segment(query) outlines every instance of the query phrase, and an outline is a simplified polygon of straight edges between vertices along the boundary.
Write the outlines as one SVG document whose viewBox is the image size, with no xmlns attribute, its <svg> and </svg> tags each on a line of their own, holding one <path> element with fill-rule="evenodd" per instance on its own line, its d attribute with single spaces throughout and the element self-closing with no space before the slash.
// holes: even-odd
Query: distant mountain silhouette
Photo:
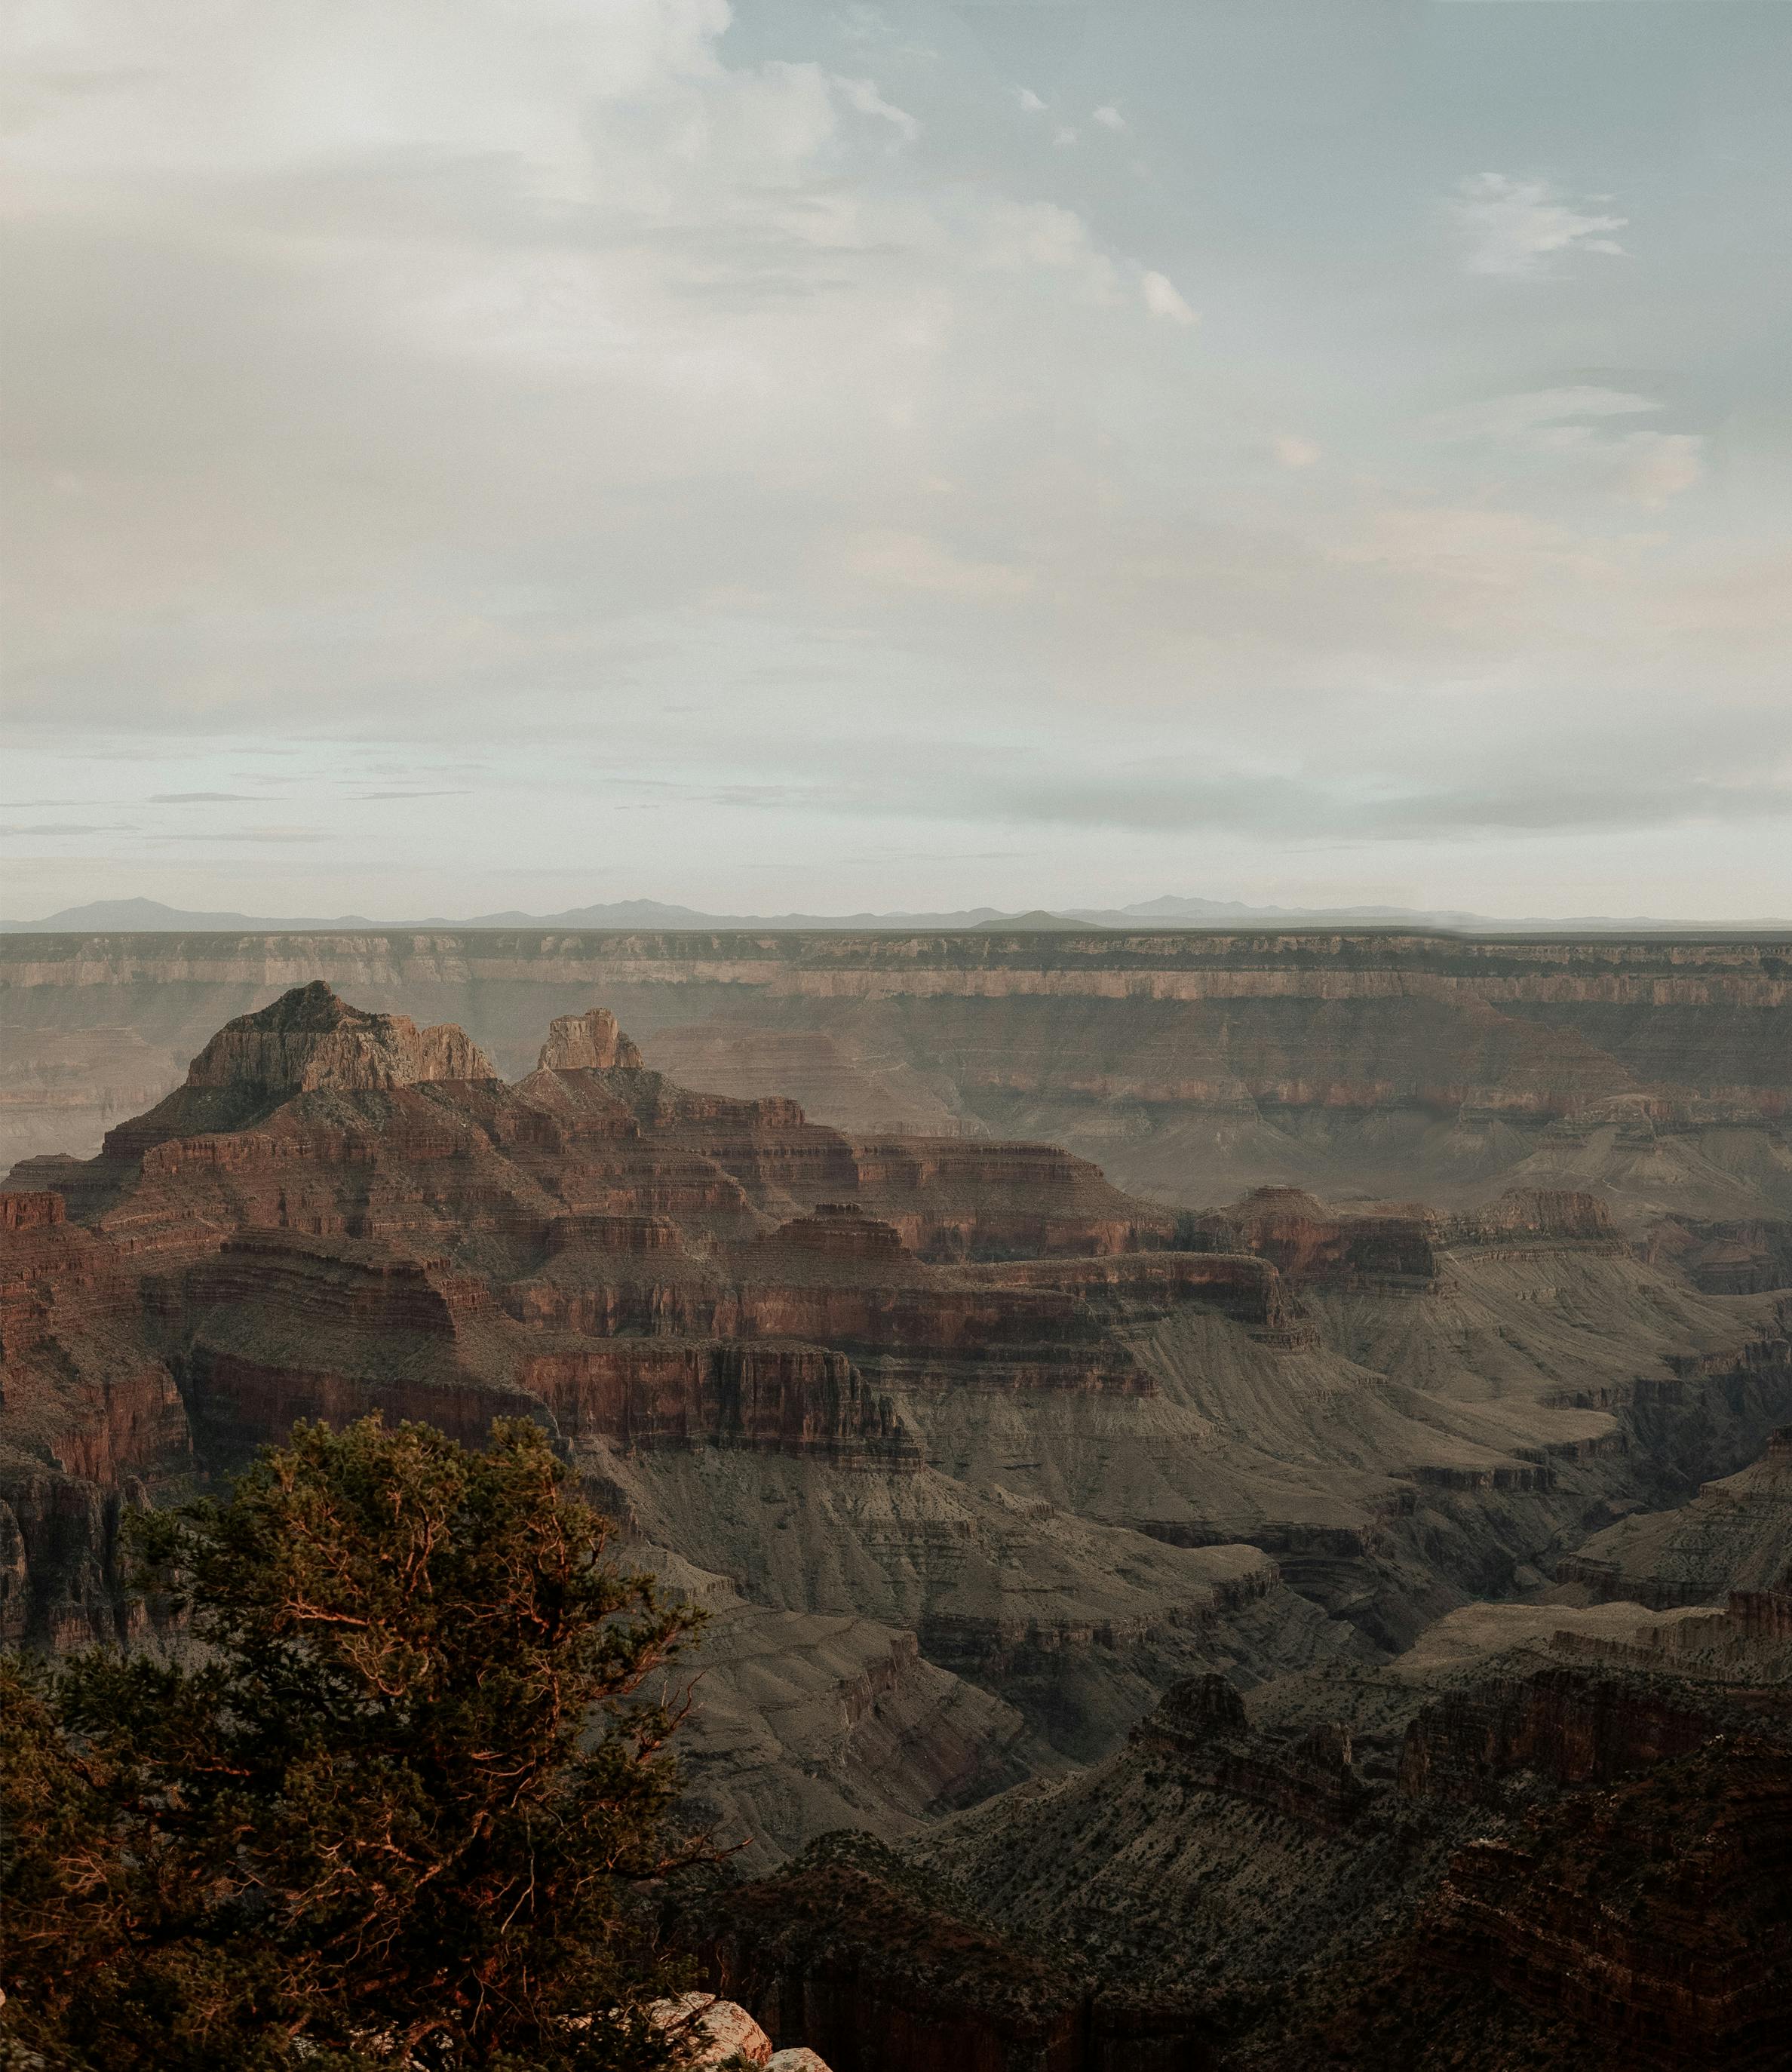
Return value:
<svg viewBox="0 0 1792 2072">
<path fill-rule="evenodd" d="M 290 931 L 327 928 L 361 928 L 376 925 L 364 917 L 350 915 L 324 919 L 272 919 L 229 912 L 179 910 L 150 899 L 138 898 L 96 902 L 64 910 L 36 921 L 0 921 L 0 931 L 60 933 L 228 931 L 249 930 Z"/>
<path fill-rule="evenodd" d="M 1786 930 L 1792 923 L 1785 918 L 1704 923 L 1599 916 L 1495 918 L 1468 912 L 1371 906 L 1332 908 L 1248 906 L 1241 902 L 1167 895 L 1117 908 L 1035 909 L 1013 915 L 988 906 L 941 912 L 861 912 L 848 915 L 722 915 L 648 899 L 602 902 L 542 915 L 512 910 L 458 919 L 446 917 L 376 921 L 357 915 L 294 918 L 183 910 L 142 898 L 89 902 L 33 921 L 0 921 L 0 933 L 43 933 L 307 931 L 415 927 L 579 930 L 1073 931 L 1078 928 L 1289 927 L 1396 927 L 1480 933 L 1646 931 L 1695 934 L 1714 929 Z"/>
<path fill-rule="evenodd" d="M 1072 916 L 1036 909 L 1015 916 L 999 915 L 974 923 L 974 932 L 1072 932 L 1086 927 L 1103 927 L 1108 924 L 1080 913 Z"/>
</svg>

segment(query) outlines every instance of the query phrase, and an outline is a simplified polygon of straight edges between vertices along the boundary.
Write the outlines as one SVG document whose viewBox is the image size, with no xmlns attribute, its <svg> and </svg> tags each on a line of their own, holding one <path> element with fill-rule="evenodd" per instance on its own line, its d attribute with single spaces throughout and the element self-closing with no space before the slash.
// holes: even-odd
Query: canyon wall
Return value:
<svg viewBox="0 0 1792 2072">
<path fill-rule="evenodd" d="M 1042 1137 L 1096 1158 L 1122 1183 L 1167 1202 L 1206 1207 L 1266 1181 L 1441 1203 L 1477 1202 L 1513 1184 L 1591 1190 L 1643 1227 L 1671 1211 L 1699 1219 L 1720 1247 L 1724 1227 L 1792 1213 L 1792 1153 L 1786 1147 L 1792 942 L 1782 938 L 1490 939 L 1393 932 L 883 935 L 586 933 L 411 929 L 325 935 L 0 937 L 0 1023 L 9 1059 L 0 1088 L 0 1162 L 40 1151 L 91 1152 L 107 1120 L 172 1084 L 213 1028 L 317 977 L 368 1006 L 461 1027 L 512 1076 L 534 1061 L 546 1021 L 603 998 L 666 1070 L 730 1096 L 795 1095 L 817 1120 L 865 1133 L 905 1130 Z"/>
<path fill-rule="evenodd" d="M 1774 1223 L 1650 1205 L 1781 1186 L 1785 985 L 1761 945 L 1655 945 L 1635 970 L 1600 945 L 1432 945 L 1399 938 L 1009 939 L 685 945 L 691 968 L 668 977 L 663 939 L 603 939 L 648 1006 L 743 987 L 638 1046 L 572 980 L 501 979 L 471 938 L 452 983 L 488 1016 L 476 1042 L 399 958 L 380 1007 L 345 1002 L 314 974 L 199 1041 L 184 1079 L 80 1157 L 49 1150 L 21 1161 L 0 1199 L 0 1639 L 57 1648 L 142 1630 L 118 1572 L 124 1515 L 225 1472 L 298 1417 L 421 1417 L 476 1444 L 497 1415 L 540 1422 L 643 1561 L 714 1612 L 691 1757 L 693 1800 L 763 1876 L 695 1942 L 727 1990 L 845 2068 L 1271 2066 L 1402 2061 L 1441 1991 L 1468 1995 L 1496 2040 L 1564 2021 L 1698 2063 L 1709 2045 L 1753 2063 L 1782 2004 L 1705 1917 L 1774 1934 L 1784 1856 L 1788 1519 L 1792 1305 L 1774 1283 Z M 934 1130 L 819 1121 L 783 1088 L 729 1085 L 735 1015 L 845 1015 L 808 1029 L 845 1108 L 878 1087 L 935 1104 Z M 1232 1128 L 1257 1161 L 1267 1131 L 1330 1166 L 1454 1179 L 1326 1198 L 1287 1179 L 1222 1190 Z M 1158 1066 L 1218 1043 L 1238 1078 L 1086 1083 L 1083 1066 L 1135 1013 L 1177 1015 Z M 1145 1198 L 1062 1144 L 988 1134 L 1004 1117 L 1051 1112 L 1117 1148 L 1175 1149 L 1177 1186 Z M 44 1003 L 122 983 L 111 955 L 71 968 L 51 942 Z M 1670 1892 L 1631 1877 L 1625 1819 L 1691 1867 Z M 776 1868 L 820 1829 L 848 1823 L 902 1849 L 842 1846 Z M 1730 1029 L 1718 1066 L 1673 1062 L 1714 1017 Z M 690 1087 L 660 1068 L 683 1042 L 720 1083 Z M 529 1042 L 491 1030 L 520 999 L 537 1009 Z M 1280 1080 L 1275 1046 L 1300 1038 L 1313 1074 Z"/>
<path fill-rule="evenodd" d="M 1792 1836 L 1792 1626 L 1736 1600 L 1724 1613 L 1650 1626 L 1641 1608 L 1474 1607 L 1423 1654 L 1364 1674 L 1293 1677 L 1244 1696 L 1212 1675 L 1173 1687 L 1108 1761 L 1046 1788 L 1008 1794 L 902 1844 L 897 1857 L 991 1931 L 1140 1999 L 1182 1989 L 1185 2061 L 1260 2072 L 1308 2064 L 1424 2072 L 1509 2072 L 1515 2066 L 1765 2067 L 1782 2062 L 1792 1971 L 1783 1891 Z M 808 1943 L 812 1972 L 838 1976 L 854 1932 L 849 1918 Z M 790 1947 L 746 1910 L 742 1934 L 768 1951 Z M 786 1891 L 804 1883 L 801 1860 L 783 1875 Z"/>
</svg>

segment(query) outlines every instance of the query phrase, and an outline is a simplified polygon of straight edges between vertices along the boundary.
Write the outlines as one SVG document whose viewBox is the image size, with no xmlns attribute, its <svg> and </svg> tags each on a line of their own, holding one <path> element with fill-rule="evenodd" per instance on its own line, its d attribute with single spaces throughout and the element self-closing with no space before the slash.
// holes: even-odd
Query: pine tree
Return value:
<svg viewBox="0 0 1792 2072">
<path fill-rule="evenodd" d="M 429 2072 L 594 2072 L 666 2062 L 644 2006 L 680 1982 L 641 1923 L 640 1889 L 705 1853 L 667 1829 L 678 1778 L 665 1745 L 679 1718 L 662 1673 L 692 1635 L 696 1616 L 608 1558 L 606 1522 L 578 1500 L 541 1431 L 527 1420 L 494 1425 L 488 1449 L 473 1453 L 427 1427 L 365 1420 L 339 1433 L 309 1424 L 258 1457 L 228 1498 L 144 1516 L 134 1526 L 142 1583 L 191 1637 L 182 1652 L 91 1653 L 51 1665 L 0 1661 L 0 2058 L 31 2050 L 47 2065 L 116 2072 L 343 2072 L 401 2066 Z"/>
</svg>

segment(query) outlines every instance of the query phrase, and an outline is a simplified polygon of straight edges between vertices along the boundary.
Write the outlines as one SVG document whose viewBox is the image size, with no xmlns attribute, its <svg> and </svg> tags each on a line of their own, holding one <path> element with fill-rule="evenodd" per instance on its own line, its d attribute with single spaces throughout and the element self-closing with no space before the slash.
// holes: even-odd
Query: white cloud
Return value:
<svg viewBox="0 0 1792 2072">
<path fill-rule="evenodd" d="M 1031 114 L 1044 112 L 1047 105 L 1045 101 L 1031 90 L 1024 87 L 1017 87 L 1013 89 L 1015 97 L 1022 109 Z"/>
<path fill-rule="evenodd" d="M 302 804 L 171 893 L 189 905 L 246 905 L 230 878 L 289 885 L 264 911 L 428 912 L 518 903 L 401 874 L 564 869 L 568 905 L 594 870 L 701 906 L 755 904 L 720 888 L 787 841 L 793 872 L 831 873 L 851 837 L 736 803 L 820 795 L 924 815 L 950 766 L 980 846 L 1011 743 L 1028 742 L 1044 785 L 1072 783 L 1111 750 L 1160 771 L 1176 741 L 1222 768 L 1319 767 L 1367 793 L 1393 771 L 1415 796 L 1495 750 L 1560 763 L 1568 716 L 1617 752 L 1650 717 L 1753 698 L 1737 767 L 1761 763 L 1785 716 L 1784 536 L 1738 491 L 1720 528 L 1688 497 L 1671 525 L 1642 520 L 1697 476 L 1697 432 L 1635 377 L 1555 374 L 1557 365 L 1628 365 L 1645 315 L 1586 301 L 1564 335 L 1519 294 L 1471 327 L 1438 322 L 1434 264 L 1401 241 L 1398 196 L 1422 191 L 1436 134 L 1410 141 L 1384 236 L 1387 298 L 1370 324 L 1339 269 L 1290 268 L 1263 298 L 1264 249 L 1231 245 L 1268 191 L 1310 232 L 1313 167 L 1280 154 L 1360 150 L 1381 175 L 1399 140 L 1263 133 L 1203 160 L 1215 232 L 1165 210 L 1174 161 L 1140 195 L 1124 179 L 1079 212 L 1074 152 L 1040 166 L 1062 111 L 1116 136 L 1088 98 L 1107 79 L 1064 69 L 988 136 L 990 88 L 880 42 L 845 56 L 820 9 L 813 43 L 727 35 L 725 0 L 409 0 L 273 10 L 244 0 L 63 0 L 18 17 L 55 31 L 12 131 L 8 412 L 23 434 L 8 491 L 19 500 L 10 725 L 120 744 L 134 798 L 84 804 L 84 828 L 151 790 L 230 791 L 257 744 L 303 737 L 328 800 L 368 776 L 364 742 L 384 742 L 409 783 L 432 740 L 456 742 L 479 796 L 385 807 Z M 610 822 L 589 809 L 582 755 L 636 783 L 695 774 L 711 804 Z M 1534 264 L 1617 236 L 1601 205 L 1543 195 L 1523 207 L 1563 210 Z M 1724 774 L 1706 709 L 1652 760 L 1669 784 Z M 1724 407 L 1687 332 L 1650 340 L 1689 407 Z M 783 904 L 901 904 L 889 888 L 793 884 Z M 43 837 L 113 852 L 129 878 L 150 835 Z M 256 821 L 223 804 L 158 811 L 167 827 Z M 1683 282 L 1664 261 L 1646 286 L 1665 319 Z M 1184 278 L 1211 319 L 1196 348 Z"/>
<path fill-rule="evenodd" d="M 859 113 L 890 123 L 906 141 L 913 142 L 919 136 L 921 125 L 914 115 L 888 101 L 870 79 L 836 76 L 833 84 L 848 105 Z"/>
<path fill-rule="evenodd" d="M 1546 182 L 1486 172 L 1464 180 L 1448 208 L 1467 246 L 1464 266 L 1470 273 L 1517 278 L 1540 274 L 1560 255 L 1583 252 L 1619 255 L 1626 249 L 1610 234 L 1626 227 L 1628 219 L 1616 215 L 1589 213 L 1556 196 Z"/>
<path fill-rule="evenodd" d="M 1638 394 L 1593 385 L 1578 384 L 1496 397 L 1459 405 L 1435 414 L 1428 422 L 1432 436 L 1448 440 L 1489 438 L 1526 439 L 1574 419 L 1621 417 L 1654 412 L 1663 407 L 1657 401 Z"/>
<path fill-rule="evenodd" d="M 1697 483 L 1703 473 L 1703 438 L 1696 434 L 1614 426 L 1613 422 L 1660 411 L 1660 401 L 1638 393 L 1589 384 L 1577 384 L 1492 397 L 1453 407 L 1432 417 L 1428 426 L 1434 438 L 1449 443 L 1486 443 L 1553 463 L 1570 475 L 1647 508 L 1658 509 Z"/>
<path fill-rule="evenodd" d="M 1101 126 L 1114 132 L 1124 132 L 1130 125 L 1117 108 L 1111 105 L 1104 105 L 1095 109 L 1092 113 L 1091 120 Z"/>
<path fill-rule="evenodd" d="M 1001 269 L 1033 267 L 1077 270 L 1090 274 L 1091 285 L 1111 286 L 1112 265 L 1099 253 L 1087 222 L 1075 212 L 1049 202 L 1021 203 L 1003 200 L 988 205 L 981 213 L 984 263 Z"/>
<path fill-rule="evenodd" d="M 1142 274 L 1140 285 L 1145 305 L 1152 315 L 1186 327 L 1198 323 L 1200 318 L 1166 276 L 1160 272 L 1148 270 Z"/>
</svg>

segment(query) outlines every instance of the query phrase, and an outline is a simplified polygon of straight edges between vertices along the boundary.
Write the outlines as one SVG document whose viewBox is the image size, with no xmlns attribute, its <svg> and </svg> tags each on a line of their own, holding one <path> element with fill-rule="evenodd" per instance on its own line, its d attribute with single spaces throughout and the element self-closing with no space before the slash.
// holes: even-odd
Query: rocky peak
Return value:
<svg viewBox="0 0 1792 2072">
<path fill-rule="evenodd" d="M 614 1014 L 606 1009 L 594 1008 L 583 1014 L 555 1018 L 550 1023 L 549 1036 L 540 1053 L 537 1069 L 561 1071 L 641 1068 L 643 1061 L 638 1046 L 620 1030 Z"/>
<path fill-rule="evenodd" d="M 193 1089 L 253 1090 L 260 1094 L 288 1096 L 314 1090 L 372 1091 L 430 1082 L 495 1079 L 495 1069 L 461 1029 L 446 1024 L 420 1030 L 409 1017 L 361 1010 L 343 1001 L 321 980 L 289 991 L 269 1006 L 228 1022 L 193 1062 L 186 1083 Z"/>
</svg>

